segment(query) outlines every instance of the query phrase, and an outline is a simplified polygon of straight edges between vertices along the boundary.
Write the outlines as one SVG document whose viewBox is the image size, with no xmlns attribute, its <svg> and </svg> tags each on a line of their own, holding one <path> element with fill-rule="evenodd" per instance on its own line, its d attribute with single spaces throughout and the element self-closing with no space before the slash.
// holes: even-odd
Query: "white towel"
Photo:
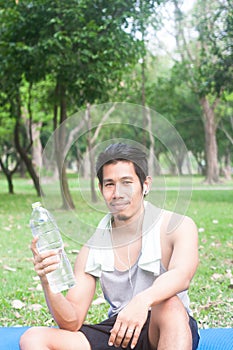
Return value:
<svg viewBox="0 0 233 350">
<path fill-rule="evenodd" d="M 156 276 L 160 274 L 161 249 L 160 242 L 160 229 L 162 218 L 163 210 L 154 206 L 150 203 L 145 201 L 144 203 L 145 211 L 142 232 L 142 249 L 138 264 L 141 269 L 152 272 Z M 100 277 L 102 271 L 114 271 L 114 255 L 111 238 L 111 223 L 112 215 L 108 213 L 100 222 L 95 232 L 91 238 L 87 243 L 90 249 L 88 257 L 85 271 L 96 277 Z"/>
</svg>

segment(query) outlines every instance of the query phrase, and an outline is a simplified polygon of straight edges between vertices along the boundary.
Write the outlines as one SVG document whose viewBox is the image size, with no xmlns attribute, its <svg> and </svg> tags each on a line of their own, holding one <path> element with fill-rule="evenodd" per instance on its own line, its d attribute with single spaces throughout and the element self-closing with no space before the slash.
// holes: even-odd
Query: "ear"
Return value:
<svg viewBox="0 0 233 350">
<path fill-rule="evenodd" d="M 102 193 L 103 188 L 100 182 L 98 184 L 99 189 L 102 195 L 103 191 Z"/>
<path fill-rule="evenodd" d="M 152 180 L 151 176 L 147 176 L 145 182 L 144 180 L 143 189 L 143 195 L 147 195 L 149 192 L 151 187 L 152 181 Z"/>
</svg>

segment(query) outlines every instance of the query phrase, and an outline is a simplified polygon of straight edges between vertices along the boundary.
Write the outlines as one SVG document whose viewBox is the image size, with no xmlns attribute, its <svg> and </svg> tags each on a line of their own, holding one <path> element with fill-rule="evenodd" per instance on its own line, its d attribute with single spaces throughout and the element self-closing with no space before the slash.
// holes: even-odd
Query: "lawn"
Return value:
<svg viewBox="0 0 233 350">
<path fill-rule="evenodd" d="M 233 299 L 232 295 L 233 285 L 232 267 L 233 261 L 233 182 L 216 186 L 203 185 L 200 178 L 195 178 L 191 198 L 187 200 L 186 206 L 187 214 L 193 218 L 197 225 L 199 232 L 199 248 L 200 262 L 198 270 L 192 282 L 190 289 L 191 306 L 195 316 L 201 328 L 214 327 L 233 327 Z M 47 309 L 39 281 L 33 269 L 30 250 L 31 232 L 29 226 L 29 220 L 31 212 L 31 203 L 39 200 L 30 181 L 21 179 L 15 180 L 15 195 L 8 195 L 5 179 L 0 178 L 0 232 L 1 236 L 0 249 L 0 276 L 1 280 L 0 303 L 0 326 L 33 325 L 54 325 L 53 321 Z M 101 216 L 101 210 L 96 216 L 87 200 L 75 190 L 75 184 L 71 182 L 71 187 L 78 214 L 82 222 L 90 222 L 94 226 Z M 99 287 L 96 294 L 96 302 L 92 306 L 88 315 L 88 321 L 97 322 L 107 315 L 107 304 L 101 302 L 101 292 Z M 177 201 L 177 192 L 175 188 L 178 182 L 173 178 L 169 178 L 165 185 L 171 188 L 166 194 L 165 208 L 172 209 Z M 81 243 L 69 235 L 64 235 L 66 250 L 73 264 L 77 253 Z M 154 189 L 151 193 L 149 199 L 157 196 L 159 201 L 158 191 Z M 68 214 L 62 211 L 60 215 L 63 221 Z M 89 196 L 88 190 L 85 198 Z"/>
</svg>

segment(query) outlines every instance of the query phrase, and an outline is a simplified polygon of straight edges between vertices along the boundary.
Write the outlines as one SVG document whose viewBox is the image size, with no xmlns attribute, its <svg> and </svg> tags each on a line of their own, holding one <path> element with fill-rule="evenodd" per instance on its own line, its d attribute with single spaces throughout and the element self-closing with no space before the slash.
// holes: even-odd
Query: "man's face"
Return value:
<svg viewBox="0 0 233 350">
<path fill-rule="evenodd" d="M 128 222 L 138 217 L 138 215 L 142 213 L 143 209 L 143 195 L 141 185 L 138 176 L 137 176 L 132 162 L 122 161 L 118 161 L 117 163 L 104 165 L 103 170 L 103 184 L 100 188 L 105 201 L 110 212 L 113 214 L 115 222 L 124 221 Z"/>
</svg>

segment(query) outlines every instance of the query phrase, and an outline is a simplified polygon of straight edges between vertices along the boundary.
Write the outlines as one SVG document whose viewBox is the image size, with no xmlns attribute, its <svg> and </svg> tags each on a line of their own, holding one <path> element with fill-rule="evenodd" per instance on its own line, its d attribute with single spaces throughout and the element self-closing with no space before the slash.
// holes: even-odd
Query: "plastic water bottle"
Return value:
<svg viewBox="0 0 233 350">
<path fill-rule="evenodd" d="M 56 270 L 46 274 L 50 288 L 54 294 L 68 289 L 75 285 L 75 278 L 73 272 L 72 267 L 66 254 L 64 248 L 64 244 L 57 225 L 54 219 L 47 209 L 42 207 L 40 202 L 32 203 L 32 208 L 33 210 L 31 215 L 30 224 L 33 236 L 38 236 L 37 248 L 40 253 L 44 251 L 55 250 L 59 254 L 60 260 L 59 264 Z"/>
</svg>

